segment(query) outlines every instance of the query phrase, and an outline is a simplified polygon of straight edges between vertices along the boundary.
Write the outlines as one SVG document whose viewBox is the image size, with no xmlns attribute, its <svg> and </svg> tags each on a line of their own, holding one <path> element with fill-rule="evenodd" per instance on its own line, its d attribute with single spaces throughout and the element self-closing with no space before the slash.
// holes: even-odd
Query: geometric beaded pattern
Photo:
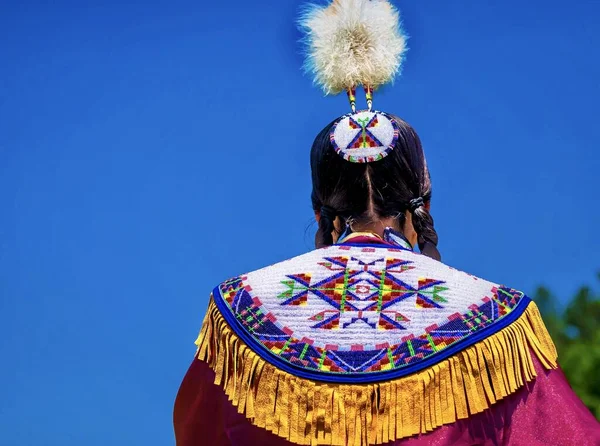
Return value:
<svg viewBox="0 0 600 446">
<path fill-rule="evenodd" d="M 398 138 L 399 129 L 395 120 L 383 112 L 369 111 L 360 111 L 352 114 L 344 115 L 333 127 L 330 134 L 330 140 L 335 151 L 346 160 L 355 163 L 366 163 L 381 160 L 393 150 Z"/>
<path fill-rule="evenodd" d="M 419 363 L 490 326 L 510 313 L 524 297 L 523 293 L 482 280 L 405 249 L 387 246 L 377 247 L 362 247 L 338 245 L 318 250 L 264 269 L 228 280 L 219 286 L 220 296 L 238 322 L 234 330 L 243 330 L 270 353 L 293 365 L 327 374 L 370 374 L 398 369 Z"/>
</svg>

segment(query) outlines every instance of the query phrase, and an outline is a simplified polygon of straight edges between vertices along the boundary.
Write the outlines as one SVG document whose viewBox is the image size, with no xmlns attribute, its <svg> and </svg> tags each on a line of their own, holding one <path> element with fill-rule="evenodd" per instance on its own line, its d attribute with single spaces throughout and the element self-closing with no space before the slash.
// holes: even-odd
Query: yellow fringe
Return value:
<svg viewBox="0 0 600 446">
<path fill-rule="evenodd" d="M 546 369 L 556 368 L 557 352 L 535 304 L 531 302 L 522 316 L 503 330 L 439 363 L 417 373 L 391 381 L 372 384 L 354 385 L 325 383 L 299 378 L 278 369 L 258 356 L 231 330 L 211 298 L 202 329 L 196 343 L 198 347 L 198 359 L 205 361 L 216 372 L 215 384 L 222 386 L 232 403 L 256 426 L 264 428 L 293 443 L 304 445 L 375 445 L 431 431 L 438 427 L 483 411 L 536 377 L 531 350 Z"/>
</svg>

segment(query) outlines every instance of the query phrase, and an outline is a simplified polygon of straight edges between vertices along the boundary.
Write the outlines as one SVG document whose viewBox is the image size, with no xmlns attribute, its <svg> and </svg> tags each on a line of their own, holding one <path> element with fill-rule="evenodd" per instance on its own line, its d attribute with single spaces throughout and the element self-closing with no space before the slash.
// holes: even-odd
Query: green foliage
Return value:
<svg viewBox="0 0 600 446">
<path fill-rule="evenodd" d="M 556 299 L 548 289 L 543 287 L 538 288 L 535 298 L 547 327 L 556 345 L 558 351 L 560 364 L 574 390 L 596 417 L 600 418 L 600 294 L 585 285 L 576 294 L 564 309 L 558 308 Z"/>
</svg>

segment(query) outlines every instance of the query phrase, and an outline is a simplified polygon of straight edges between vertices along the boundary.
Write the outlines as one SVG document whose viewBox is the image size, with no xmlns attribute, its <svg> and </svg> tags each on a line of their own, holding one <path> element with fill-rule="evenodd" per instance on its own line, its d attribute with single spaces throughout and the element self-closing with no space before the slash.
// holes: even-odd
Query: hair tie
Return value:
<svg viewBox="0 0 600 446">
<path fill-rule="evenodd" d="M 423 207 L 425 203 L 423 198 L 422 197 L 418 197 L 418 198 L 413 199 L 409 202 L 409 206 L 408 207 L 411 213 L 414 213 L 418 208 Z"/>
<path fill-rule="evenodd" d="M 331 207 L 330 207 L 326 205 L 322 206 L 320 210 L 320 214 L 321 218 L 323 218 L 332 222 L 334 221 L 337 215 L 337 214 L 336 210 Z"/>
</svg>

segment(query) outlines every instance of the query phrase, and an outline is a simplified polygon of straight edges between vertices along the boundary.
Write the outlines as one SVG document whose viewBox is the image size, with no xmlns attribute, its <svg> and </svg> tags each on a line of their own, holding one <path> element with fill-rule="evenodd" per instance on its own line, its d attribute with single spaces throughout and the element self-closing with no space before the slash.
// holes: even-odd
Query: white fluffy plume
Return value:
<svg viewBox="0 0 600 446">
<path fill-rule="evenodd" d="M 299 22 L 306 34 L 307 51 L 306 70 L 314 75 L 315 83 L 321 86 L 326 94 L 335 94 L 360 85 L 364 85 L 376 88 L 393 80 L 400 70 L 406 48 L 406 37 L 401 27 L 399 13 L 387 0 L 334 0 L 329 6 L 311 5 L 301 17 Z"/>
</svg>

